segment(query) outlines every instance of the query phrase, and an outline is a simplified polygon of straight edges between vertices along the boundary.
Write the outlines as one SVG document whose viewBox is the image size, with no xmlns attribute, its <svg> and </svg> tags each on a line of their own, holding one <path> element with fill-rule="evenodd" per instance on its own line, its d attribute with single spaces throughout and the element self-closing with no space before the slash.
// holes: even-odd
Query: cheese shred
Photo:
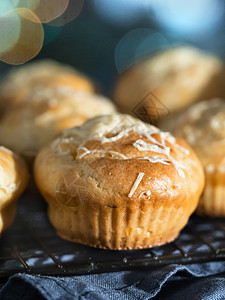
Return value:
<svg viewBox="0 0 225 300">
<path fill-rule="evenodd" d="M 133 195 L 135 191 L 138 187 L 138 186 L 140 183 L 142 179 L 145 174 L 146 173 L 142 173 L 143 172 L 139 173 L 139 174 L 132 187 L 129 194 L 128 193 L 128 197 L 131 198 Z"/>
</svg>

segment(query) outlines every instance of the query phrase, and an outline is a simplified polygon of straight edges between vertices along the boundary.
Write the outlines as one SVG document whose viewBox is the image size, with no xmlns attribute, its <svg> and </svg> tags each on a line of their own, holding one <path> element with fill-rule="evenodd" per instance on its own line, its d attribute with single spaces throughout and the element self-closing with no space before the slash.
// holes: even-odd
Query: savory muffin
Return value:
<svg viewBox="0 0 225 300">
<path fill-rule="evenodd" d="M 28 173 L 26 165 L 24 161 L 18 156 L 11 151 L 3 147 L 0 147 L 0 233 L 11 225 L 14 219 L 16 211 L 16 205 L 18 197 L 20 196 L 26 187 L 28 180 Z"/>
<path fill-rule="evenodd" d="M 138 249 L 152 247 L 166 243 L 175 239 L 196 207 L 204 184 L 204 174 L 201 163 L 193 151 L 184 141 L 128 115 L 115 114 L 106 116 L 100 116 L 89 120 L 81 126 L 66 130 L 59 138 L 42 148 L 35 161 L 34 172 L 37 185 L 49 205 L 48 212 L 49 217 L 59 236 L 68 240 L 96 247 L 112 249 Z"/>
<path fill-rule="evenodd" d="M 58 87 L 52 87 L 37 89 L 31 92 L 27 101 L 18 106 L 14 107 L 1 118 L 0 123 L 0 143 L 19 153 L 25 157 L 34 157 L 42 146 L 56 137 L 64 130 L 71 127 L 80 125 L 89 118 L 102 114 L 107 114 L 115 112 L 114 105 L 106 98 L 102 96 L 85 92 L 77 91 L 69 87 L 60 86 Z"/>
<path fill-rule="evenodd" d="M 95 88 L 93 82 L 88 78 L 84 75 L 70 67 L 66 65 L 50 60 L 45 59 L 36 62 L 25 64 L 25 66 L 14 68 L 9 73 L 0 84 L 0 112 L 2 113 L 8 110 L 13 106 L 20 104 L 21 102 L 29 100 L 28 96 L 34 88 L 51 87 L 64 86 L 68 86 L 78 90 L 89 92 L 94 92 Z"/>
<path fill-rule="evenodd" d="M 151 115 L 152 119 L 159 118 L 158 114 L 162 115 L 182 109 L 188 106 L 192 103 L 196 101 L 218 97 L 225 96 L 225 87 L 224 83 L 225 77 L 225 67 L 222 61 L 195 48 L 183 47 L 177 47 L 160 52 L 154 56 L 143 60 L 137 63 L 132 67 L 120 76 L 116 84 L 114 92 L 114 100 L 122 112 L 136 112 L 135 107 L 138 105 L 144 106 L 147 113 Z M 136 115 L 141 118 L 141 114 Z"/>
<path fill-rule="evenodd" d="M 204 192 L 199 204 L 197 211 L 200 214 L 204 214 L 209 216 L 224 217 L 225 215 L 225 100 L 221 99 L 212 99 L 198 103 L 190 107 L 187 111 L 173 115 L 172 115 L 161 122 L 160 126 L 170 131 L 177 136 L 183 138 L 191 145 L 198 155 L 204 167 L 206 176 L 206 184 Z"/>
</svg>

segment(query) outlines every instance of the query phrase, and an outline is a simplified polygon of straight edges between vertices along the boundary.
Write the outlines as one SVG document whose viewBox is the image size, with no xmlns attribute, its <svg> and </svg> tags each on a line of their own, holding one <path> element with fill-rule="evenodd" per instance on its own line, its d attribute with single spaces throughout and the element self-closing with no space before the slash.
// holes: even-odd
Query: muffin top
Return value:
<svg viewBox="0 0 225 300">
<path fill-rule="evenodd" d="M 143 60 L 137 63 L 124 73 L 119 79 L 116 85 L 114 96 L 115 100 L 122 109 L 130 106 L 130 110 L 150 91 L 156 95 L 166 106 L 169 110 L 174 111 L 178 110 L 188 105 L 194 101 L 210 98 L 213 96 L 221 96 L 222 93 L 225 94 L 224 84 L 225 70 L 223 62 L 216 58 L 197 49 L 188 47 L 178 47 L 163 51 L 149 58 Z"/>
<path fill-rule="evenodd" d="M 24 66 L 15 68 L 14 68 L 8 74 L 1 83 L 0 88 L 0 109 L 4 111 L 9 109 L 13 105 L 17 104 L 24 101 L 28 94 L 35 88 L 47 87 L 56 86 L 68 86 L 72 87 L 77 90 L 92 92 L 96 89 L 90 79 L 81 73 L 70 67 L 66 65 L 47 59 L 42 60 L 29 63 Z"/>
<path fill-rule="evenodd" d="M 86 189 L 91 189 L 92 195 L 96 195 L 96 199 L 99 199 L 98 193 L 101 193 L 101 199 L 106 199 L 113 202 L 114 197 L 120 198 L 121 203 L 126 203 L 127 199 L 134 199 L 138 202 L 143 200 L 161 201 L 179 199 L 181 202 L 185 194 L 199 191 L 203 185 L 204 177 L 201 164 L 192 149 L 181 139 L 177 139 L 168 133 L 160 131 L 158 128 L 145 123 L 128 115 L 114 114 L 113 115 L 101 116 L 91 119 L 86 122 L 80 127 L 75 127 L 63 132 L 62 136 L 57 139 L 40 151 L 35 163 L 37 171 L 36 176 L 41 179 L 45 171 L 45 176 L 49 176 L 49 182 L 43 182 L 42 191 L 50 193 L 54 193 L 56 187 L 56 183 L 65 175 L 70 173 L 79 180 L 79 185 Z M 192 189 L 190 192 L 190 180 L 192 183 Z M 44 170 L 47 160 L 48 164 Z"/>
<path fill-rule="evenodd" d="M 212 100 L 203 101 L 192 106 L 188 110 L 170 116 L 164 120 L 162 120 L 160 127 L 165 128 L 170 131 L 177 136 L 185 139 L 195 150 L 204 164 L 208 164 L 213 160 L 217 161 L 223 157 L 225 158 L 225 100 L 221 99 L 210 99 Z"/>
<path fill-rule="evenodd" d="M 106 98 L 102 96 L 74 90 L 73 88 L 62 86 L 48 88 L 36 89 L 30 94 L 25 102 L 13 108 L 3 116 L 0 122 L 1 129 L 0 134 L 0 142 L 14 150 L 24 155 L 34 154 L 46 143 L 54 138 L 65 129 L 78 125 L 80 125 L 89 118 L 98 115 L 111 113 L 115 111 L 114 105 Z"/>
</svg>

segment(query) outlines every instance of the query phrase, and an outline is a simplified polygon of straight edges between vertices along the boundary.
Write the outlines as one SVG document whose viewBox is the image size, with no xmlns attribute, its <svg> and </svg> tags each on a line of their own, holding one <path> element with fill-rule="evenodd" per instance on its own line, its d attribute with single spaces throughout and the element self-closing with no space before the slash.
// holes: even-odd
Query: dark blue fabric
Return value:
<svg viewBox="0 0 225 300">
<path fill-rule="evenodd" d="M 170 265 L 153 270 L 127 271 L 113 273 L 89 275 L 69 277 L 56 277 L 35 275 L 18 274 L 11 277 L 6 284 L 0 291 L 0 299 L 8 300 L 29 299 L 46 299 L 50 300 L 65 299 L 97 299 L 101 300 L 112 299 L 125 300 L 136 299 L 173 299 L 192 300 L 196 299 L 213 300 L 225 299 L 225 262 L 212 262 L 208 263 L 187 265 Z"/>
</svg>

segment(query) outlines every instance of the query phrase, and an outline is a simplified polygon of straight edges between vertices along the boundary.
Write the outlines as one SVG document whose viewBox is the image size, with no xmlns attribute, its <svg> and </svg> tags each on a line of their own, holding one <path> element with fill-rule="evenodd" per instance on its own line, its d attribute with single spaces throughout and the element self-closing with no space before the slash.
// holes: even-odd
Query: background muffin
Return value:
<svg viewBox="0 0 225 300">
<path fill-rule="evenodd" d="M 216 58 L 194 48 L 178 47 L 161 52 L 154 56 L 144 60 L 136 64 L 120 76 L 115 87 L 114 94 L 114 100 L 120 108 L 122 112 L 129 112 L 133 110 L 136 105 L 140 103 L 143 98 L 147 97 L 147 103 L 145 108 L 150 114 L 165 113 L 165 109 L 160 111 L 164 106 L 171 112 L 180 110 L 196 101 L 208 99 L 225 95 L 225 89 L 224 85 L 225 75 L 225 68 L 223 62 Z M 152 107 L 160 107 L 155 111 Z M 150 92 L 156 97 L 147 94 Z"/>
<path fill-rule="evenodd" d="M 5 77 L 0 86 L 0 113 L 10 109 L 11 107 L 29 99 L 27 97 L 31 92 L 35 88 L 49 87 L 66 86 L 72 87 L 76 90 L 79 90 L 89 92 L 94 92 L 95 88 L 93 82 L 88 78 L 84 75 L 72 68 L 66 65 L 58 63 L 52 60 L 42 60 L 27 64 L 26 65 L 13 70 Z"/>
<path fill-rule="evenodd" d="M 60 236 L 69 240 L 97 247 L 113 249 L 135 249 L 152 247 L 174 240 L 187 221 L 190 215 L 195 209 L 204 184 L 204 176 L 201 164 L 195 154 L 182 139 L 177 139 L 153 126 L 149 125 L 127 115 L 114 114 L 116 115 L 102 116 L 91 119 L 81 126 L 64 131 L 62 136 L 43 148 L 36 158 L 34 171 L 36 182 L 43 196 L 49 204 L 48 214 L 51 221 Z"/>
<path fill-rule="evenodd" d="M 204 166 L 206 175 L 206 184 L 204 192 L 199 204 L 197 211 L 200 214 L 205 214 L 211 216 L 225 216 L 225 100 L 221 99 L 211 99 L 194 105 L 185 112 L 179 113 L 172 115 L 161 122 L 160 127 L 168 130 L 177 136 L 183 138 L 191 145 L 198 155 Z"/>
<path fill-rule="evenodd" d="M 78 125 L 80 125 L 89 118 L 97 115 L 110 113 L 115 111 L 114 105 L 106 98 L 102 96 L 79 91 L 76 91 L 69 87 L 63 87 L 57 87 L 45 88 L 33 90 L 29 96 L 27 101 L 16 107 L 14 107 L 7 113 L 3 116 L 0 122 L 1 131 L 0 132 L 0 143 L 11 148 L 24 156 L 29 156 L 34 157 L 40 148 L 45 144 L 53 139 L 65 129 Z"/>
<path fill-rule="evenodd" d="M 14 219 L 16 211 L 16 200 L 22 193 L 26 187 L 28 180 L 28 173 L 26 165 L 24 161 L 19 157 L 9 150 L 3 147 L 0 147 L 0 234 L 4 230 L 10 226 Z"/>
</svg>

